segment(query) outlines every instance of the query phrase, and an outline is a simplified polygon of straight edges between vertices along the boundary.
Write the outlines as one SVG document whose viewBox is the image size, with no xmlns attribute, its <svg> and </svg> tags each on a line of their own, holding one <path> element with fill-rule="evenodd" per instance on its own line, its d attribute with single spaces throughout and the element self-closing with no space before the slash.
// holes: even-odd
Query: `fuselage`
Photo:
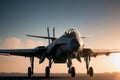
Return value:
<svg viewBox="0 0 120 80">
<path fill-rule="evenodd" d="M 65 31 L 64 35 L 63 35 L 59 38 L 54 41 L 50 44 L 49 44 L 47 48 L 47 53 L 46 51 L 47 55 L 48 57 L 49 55 L 48 59 L 52 57 L 53 61 L 56 63 L 65 63 L 68 57 L 69 58 L 76 58 L 79 52 L 80 53 L 82 50 L 83 46 L 83 42 L 81 37 L 78 31 L 74 29 L 70 29 L 66 31 Z"/>
</svg>

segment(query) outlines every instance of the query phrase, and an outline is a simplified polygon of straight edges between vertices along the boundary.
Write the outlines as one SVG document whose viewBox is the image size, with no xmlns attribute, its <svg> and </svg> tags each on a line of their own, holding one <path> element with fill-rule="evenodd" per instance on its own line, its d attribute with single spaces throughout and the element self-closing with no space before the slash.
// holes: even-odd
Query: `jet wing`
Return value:
<svg viewBox="0 0 120 80">
<path fill-rule="evenodd" d="M 83 56 L 88 56 L 95 57 L 99 55 L 106 55 L 107 56 L 111 54 L 112 53 L 120 53 L 120 50 L 116 49 L 94 49 L 87 48 L 83 49 L 83 51 L 82 56 L 85 57 Z"/>
<path fill-rule="evenodd" d="M 91 50 L 94 52 L 90 55 L 92 56 L 95 57 L 98 55 L 104 55 L 108 56 L 113 53 L 120 53 L 120 50 L 114 49 L 95 49 Z"/>
<path fill-rule="evenodd" d="M 21 56 L 30 57 L 35 56 L 34 52 L 35 54 L 35 49 L 0 49 L 0 55 L 4 55 L 7 56 L 12 55 Z"/>
</svg>

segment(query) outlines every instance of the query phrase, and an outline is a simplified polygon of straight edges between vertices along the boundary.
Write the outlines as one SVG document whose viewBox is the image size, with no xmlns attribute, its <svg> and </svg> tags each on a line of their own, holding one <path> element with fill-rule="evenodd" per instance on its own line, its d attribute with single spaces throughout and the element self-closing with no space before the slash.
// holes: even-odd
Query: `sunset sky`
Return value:
<svg viewBox="0 0 120 80">
<path fill-rule="evenodd" d="M 55 27 L 56 29 L 56 37 L 60 37 L 64 32 L 67 28 L 74 28 L 78 29 L 83 36 L 88 36 L 89 38 L 84 39 L 85 48 L 86 47 L 88 47 L 94 49 L 120 49 L 120 1 L 118 0 L 65 0 L 0 0 L 0 48 L 3 49 L 7 49 L 28 48 L 35 48 L 35 47 L 43 45 L 47 45 L 47 40 L 26 37 L 25 35 L 30 34 L 38 35 L 47 36 L 46 29 L 49 26 L 52 34 L 52 28 Z M 90 66 L 94 67 L 95 73 L 104 72 L 116 72 L 116 71 L 120 72 L 120 53 L 116 54 L 113 54 L 109 56 L 97 56 L 96 58 L 92 58 L 92 59 Z M 0 72 L 27 72 L 27 69 L 30 63 L 28 58 L 12 56 L 0 56 Z M 44 63 L 40 64 L 37 62 L 39 62 L 37 58 L 35 60 L 35 72 L 38 73 L 44 73 L 44 68 L 48 65 L 48 61 L 46 59 Z M 83 63 L 80 63 L 76 61 L 78 60 L 73 60 L 73 66 L 75 66 L 76 70 L 76 72 L 81 73 L 86 73 L 85 64 L 83 59 Z M 51 72 L 63 72 L 67 73 L 67 68 L 66 64 L 58 65 L 60 64 L 53 64 L 52 67 Z"/>
</svg>

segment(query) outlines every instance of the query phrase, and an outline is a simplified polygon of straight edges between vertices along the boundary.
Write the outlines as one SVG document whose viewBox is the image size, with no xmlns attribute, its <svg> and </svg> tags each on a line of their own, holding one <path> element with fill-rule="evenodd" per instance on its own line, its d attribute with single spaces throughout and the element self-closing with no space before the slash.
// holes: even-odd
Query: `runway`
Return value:
<svg viewBox="0 0 120 80">
<path fill-rule="evenodd" d="M 21 73 L 23 74 L 18 73 L 20 74 L 16 73 L 11 73 L 7 74 L 1 73 L 0 76 L 0 80 L 120 80 L 120 74 L 118 73 L 97 73 L 92 77 L 87 76 L 89 75 L 83 74 L 76 74 L 76 76 L 74 77 L 72 77 L 68 74 L 62 73 L 64 74 L 60 73 L 62 74 L 57 73 L 55 74 L 56 73 L 52 74 L 51 75 L 49 78 L 46 78 L 44 74 L 36 74 L 30 78 L 27 77 L 27 74 L 25 74 Z"/>
</svg>

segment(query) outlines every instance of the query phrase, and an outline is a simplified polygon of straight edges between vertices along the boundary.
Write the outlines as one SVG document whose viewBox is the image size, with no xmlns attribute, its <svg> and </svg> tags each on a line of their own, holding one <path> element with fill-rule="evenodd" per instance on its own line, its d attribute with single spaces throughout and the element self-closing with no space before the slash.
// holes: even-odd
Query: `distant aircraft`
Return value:
<svg viewBox="0 0 120 80">
<path fill-rule="evenodd" d="M 56 63 L 66 63 L 68 68 L 68 73 L 71 74 L 72 77 L 75 77 L 76 71 L 75 73 L 75 69 L 76 68 L 72 67 L 72 59 L 76 59 L 80 62 L 81 62 L 81 58 L 84 58 L 86 64 L 87 74 L 92 77 L 94 72 L 92 67 L 89 67 L 89 62 L 90 64 L 91 57 L 96 57 L 98 55 L 109 55 L 111 53 L 116 53 L 119 51 L 115 50 L 108 50 L 102 51 L 104 50 L 99 50 L 95 51 L 89 48 L 84 48 L 84 44 L 83 43 L 82 38 L 86 38 L 87 37 L 82 37 L 76 29 L 73 29 L 71 28 L 65 31 L 65 32 L 61 37 L 57 38 L 55 36 L 55 28 L 53 28 L 53 37 L 50 37 L 49 28 L 47 28 L 48 37 L 47 35 L 47 37 L 43 36 L 39 36 L 29 35 L 26 36 L 33 37 L 48 39 L 49 45 L 47 46 L 39 46 L 33 49 L 0 49 L 1 56 L 2 55 L 10 55 L 21 56 L 28 57 L 30 58 L 30 62 L 31 66 L 29 67 L 28 68 L 28 77 L 32 77 L 30 76 L 33 75 L 34 71 L 34 57 L 37 57 L 39 60 L 39 64 L 41 64 L 45 59 L 46 57 L 49 61 L 47 68 L 46 66 L 45 73 L 46 77 L 49 77 L 50 75 L 50 69 L 53 62 Z"/>
</svg>

